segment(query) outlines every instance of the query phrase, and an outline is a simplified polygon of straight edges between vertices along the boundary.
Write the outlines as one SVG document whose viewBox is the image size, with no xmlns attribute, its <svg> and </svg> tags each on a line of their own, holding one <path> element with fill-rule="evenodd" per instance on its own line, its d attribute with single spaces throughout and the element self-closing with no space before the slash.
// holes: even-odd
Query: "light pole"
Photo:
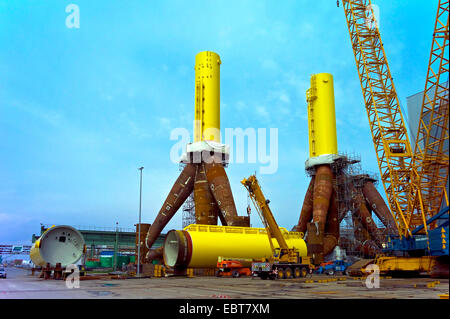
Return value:
<svg viewBox="0 0 450 319">
<path fill-rule="evenodd" d="M 140 172 L 140 191 L 139 210 L 139 215 L 138 234 L 138 255 L 137 272 L 137 276 L 140 277 L 140 264 L 141 240 L 141 216 L 142 196 L 142 171 L 144 168 L 145 167 L 141 167 L 138 169 Z"/>
<path fill-rule="evenodd" d="M 115 241 L 114 248 L 113 265 L 113 270 L 116 271 L 117 269 L 118 249 L 119 251 L 119 241 L 118 243 L 119 236 L 118 231 L 119 233 L 118 222 L 116 222 L 116 226 Z"/>
</svg>

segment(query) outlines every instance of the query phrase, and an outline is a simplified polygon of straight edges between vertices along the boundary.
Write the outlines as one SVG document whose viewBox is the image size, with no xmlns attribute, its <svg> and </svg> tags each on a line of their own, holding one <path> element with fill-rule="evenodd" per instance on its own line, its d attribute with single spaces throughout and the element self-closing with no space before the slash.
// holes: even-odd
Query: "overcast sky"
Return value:
<svg viewBox="0 0 450 319">
<path fill-rule="evenodd" d="M 260 181 L 279 224 L 289 229 L 297 223 L 309 179 L 304 170 L 304 163 L 308 156 L 308 138 L 305 94 L 311 74 L 326 72 L 334 75 L 339 152 L 360 153 L 364 170 L 379 174 L 373 145 L 342 6 L 337 8 L 335 0 L 303 1 L 100 1 L 0 0 L 0 243 L 24 243 L 30 241 L 32 233 L 39 233 L 39 223 L 113 227 L 117 221 L 121 227 L 132 227 L 138 221 L 139 181 L 138 167 L 143 166 L 143 222 L 152 223 L 179 172 L 178 165 L 170 161 L 170 150 L 175 142 L 170 140 L 170 130 L 181 126 L 191 131 L 194 114 L 194 56 L 201 51 L 214 51 L 221 56 L 221 128 L 278 128 L 278 170 L 274 175 L 260 175 Z M 380 11 L 380 32 L 402 107 L 406 110 L 406 97 L 423 90 L 438 0 L 395 1 L 377 0 Z M 239 181 L 259 169 L 259 164 L 231 164 L 227 170 L 239 214 L 246 214 L 247 193 Z M 66 9 L 71 2 L 79 6 L 80 28 L 66 28 Z M 181 228 L 181 210 L 165 229 Z M 253 226 L 262 226 L 255 213 L 252 218 Z M 384 196 L 381 182 L 377 187 Z"/>
</svg>

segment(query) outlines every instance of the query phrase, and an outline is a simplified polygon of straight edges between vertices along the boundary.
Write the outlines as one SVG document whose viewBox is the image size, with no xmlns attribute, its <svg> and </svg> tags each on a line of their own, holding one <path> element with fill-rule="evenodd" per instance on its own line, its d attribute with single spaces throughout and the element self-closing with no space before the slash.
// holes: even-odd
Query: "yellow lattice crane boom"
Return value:
<svg viewBox="0 0 450 319">
<path fill-rule="evenodd" d="M 400 104 L 397 95 L 378 28 L 371 5 L 370 0 L 344 0 L 343 5 L 362 90 L 376 154 L 378 161 L 381 177 L 390 208 L 396 221 L 400 236 L 411 236 L 407 213 L 410 204 L 409 199 L 410 175 L 412 164 L 412 154 L 406 127 L 400 108 Z"/>
<path fill-rule="evenodd" d="M 446 190 L 449 168 L 449 134 L 448 130 L 449 108 L 448 82 L 449 78 L 449 60 L 448 56 L 449 36 L 449 1 L 440 0 L 438 7 L 436 18 L 425 86 L 419 123 L 413 157 L 413 173 L 412 180 L 414 184 L 411 196 L 416 199 L 409 211 L 422 211 L 426 219 L 432 217 L 439 212 L 443 198 L 448 203 L 448 195 Z M 433 229 L 435 225 L 431 224 L 429 228 Z"/>
<path fill-rule="evenodd" d="M 311 263 L 311 257 L 307 256 L 306 242 L 303 247 L 289 247 L 284 234 L 281 232 L 269 206 L 269 200 L 266 199 L 255 175 L 251 175 L 248 179 L 244 178 L 241 182 L 247 190 L 262 221 L 265 227 L 272 251 L 272 257 L 266 260 L 252 262 L 252 272 L 256 275 L 263 279 L 269 278 L 274 279 L 305 277 L 309 269 L 314 267 Z M 271 238 L 275 238 L 279 247 L 279 251 L 274 246 Z M 287 234 L 288 238 L 291 234 L 299 234 L 301 233 L 290 232 Z"/>
<path fill-rule="evenodd" d="M 382 180 L 391 210 L 395 218 L 400 236 L 410 236 L 413 230 L 423 224 L 423 230 L 427 234 L 426 220 L 438 213 L 443 197 L 449 204 L 445 186 L 448 176 L 448 29 L 448 17 L 449 1 L 440 0 L 438 9 L 420 119 L 414 152 L 412 153 L 405 124 L 401 112 L 399 102 L 370 0 L 344 0 L 343 5 L 369 121 Z"/>
<path fill-rule="evenodd" d="M 262 191 L 257 179 L 255 175 L 251 175 L 250 177 L 241 181 L 241 182 L 247 190 L 252 201 L 266 229 L 269 239 L 270 244 L 273 252 L 274 248 L 272 241 L 272 237 L 276 239 L 280 248 L 283 253 L 288 253 L 289 248 L 283 235 L 279 229 L 278 225 L 273 215 L 269 206 L 269 200 L 266 199 Z"/>
</svg>

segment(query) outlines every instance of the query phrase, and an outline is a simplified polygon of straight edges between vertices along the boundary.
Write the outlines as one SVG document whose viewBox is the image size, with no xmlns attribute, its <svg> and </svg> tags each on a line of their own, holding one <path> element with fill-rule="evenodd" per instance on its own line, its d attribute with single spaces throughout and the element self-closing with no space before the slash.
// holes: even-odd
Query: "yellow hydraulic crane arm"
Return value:
<svg viewBox="0 0 450 319">
<path fill-rule="evenodd" d="M 401 112 L 399 102 L 381 39 L 377 23 L 375 19 L 370 0 L 343 0 L 343 6 L 362 90 L 381 177 L 391 211 L 395 219 L 400 236 L 411 236 L 409 225 L 408 210 L 410 206 L 409 190 L 412 159 L 411 149 L 406 127 Z"/>
<path fill-rule="evenodd" d="M 265 197 L 262 191 L 258 181 L 255 175 L 251 175 L 248 179 L 243 179 L 241 182 L 248 191 L 254 205 L 258 212 L 267 232 L 272 250 L 274 252 L 274 247 L 272 243 L 272 237 L 275 237 L 278 243 L 279 247 L 283 250 L 289 250 L 289 248 L 284 237 L 277 224 L 269 206 L 269 201 Z"/>
<path fill-rule="evenodd" d="M 409 211 L 418 211 L 423 210 L 426 220 L 439 212 L 441 204 L 444 197 L 448 206 L 448 195 L 446 190 L 449 168 L 449 134 L 448 130 L 449 108 L 448 82 L 449 78 L 449 1 L 440 0 L 437 12 L 430 55 L 422 105 L 413 158 L 413 173 L 412 180 L 414 185 L 412 189 L 415 206 L 411 207 Z M 416 221 L 412 220 L 410 224 L 414 225 Z"/>
</svg>

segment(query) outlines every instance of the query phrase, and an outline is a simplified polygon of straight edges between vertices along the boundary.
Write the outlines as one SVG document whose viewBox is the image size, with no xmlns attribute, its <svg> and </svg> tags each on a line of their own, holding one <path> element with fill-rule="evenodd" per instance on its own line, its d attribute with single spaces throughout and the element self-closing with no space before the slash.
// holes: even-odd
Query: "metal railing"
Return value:
<svg viewBox="0 0 450 319">
<path fill-rule="evenodd" d="M 115 231 L 122 232 L 131 232 L 135 233 L 137 231 L 133 228 L 119 227 L 105 227 L 91 226 L 73 225 L 75 226 L 70 226 L 80 231 L 86 230 L 99 231 L 104 231 L 117 232 Z M 49 228 L 54 225 L 50 224 L 44 224 L 43 226 L 48 229 Z"/>
</svg>

